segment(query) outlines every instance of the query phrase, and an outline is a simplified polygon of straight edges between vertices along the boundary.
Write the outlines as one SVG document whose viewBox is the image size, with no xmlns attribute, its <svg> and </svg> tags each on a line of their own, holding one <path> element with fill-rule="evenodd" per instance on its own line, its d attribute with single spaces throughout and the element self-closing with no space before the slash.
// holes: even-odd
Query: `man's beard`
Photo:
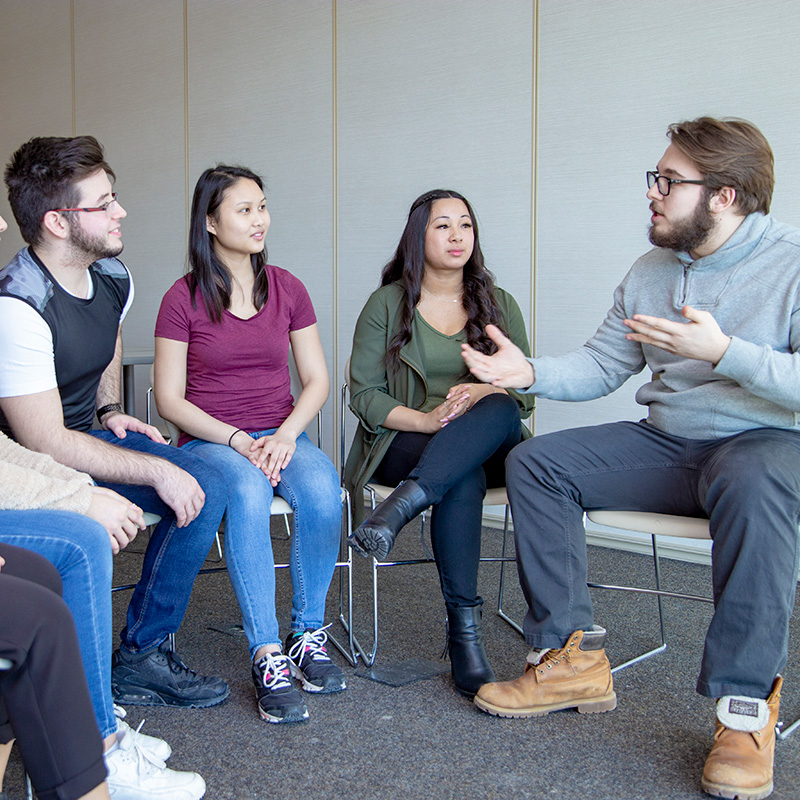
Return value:
<svg viewBox="0 0 800 800">
<path fill-rule="evenodd" d="M 92 263 L 100 259 L 119 255 L 124 248 L 121 239 L 117 242 L 110 242 L 104 237 L 90 235 L 78 224 L 73 224 L 70 228 L 69 241 L 73 254 L 89 258 Z"/>
<path fill-rule="evenodd" d="M 705 242 L 715 227 L 716 221 L 708 206 L 708 199 L 704 193 L 690 217 L 677 223 L 672 223 L 668 230 L 657 230 L 653 224 L 649 230 L 649 239 L 654 246 L 661 247 L 677 251 L 688 252 L 694 250 Z"/>
</svg>

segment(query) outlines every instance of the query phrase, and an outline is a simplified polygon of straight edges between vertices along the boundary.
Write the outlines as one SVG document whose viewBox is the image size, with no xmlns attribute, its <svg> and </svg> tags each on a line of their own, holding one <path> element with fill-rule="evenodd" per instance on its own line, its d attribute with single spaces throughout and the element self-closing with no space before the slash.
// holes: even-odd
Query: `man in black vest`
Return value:
<svg viewBox="0 0 800 800">
<path fill-rule="evenodd" d="M 102 147 L 92 136 L 34 138 L 18 149 L 5 169 L 11 207 L 27 246 L 0 273 L 0 426 L 27 448 L 47 453 L 62 463 L 90 474 L 98 484 L 114 489 L 144 509 L 162 517 L 149 542 L 140 579 L 131 599 L 120 649 L 113 656 L 112 683 L 116 701 L 125 704 L 207 707 L 225 700 L 230 690 L 222 679 L 197 675 L 168 647 L 168 636 L 180 626 L 195 578 L 209 550 L 225 508 L 226 496 L 221 476 L 203 460 L 166 445 L 158 430 L 122 412 L 120 401 L 122 343 L 120 327 L 133 298 L 133 284 L 126 266 L 115 257 L 122 251 L 121 224 L 126 214 L 113 191 L 114 174 L 104 159 Z M 91 431 L 95 414 L 103 429 Z"/>
</svg>

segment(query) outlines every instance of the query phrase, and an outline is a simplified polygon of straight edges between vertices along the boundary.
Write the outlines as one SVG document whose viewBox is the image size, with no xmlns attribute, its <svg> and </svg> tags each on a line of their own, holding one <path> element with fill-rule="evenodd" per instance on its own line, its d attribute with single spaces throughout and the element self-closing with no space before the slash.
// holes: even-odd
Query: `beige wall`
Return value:
<svg viewBox="0 0 800 800">
<path fill-rule="evenodd" d="M 270 260 L 295 272 L 307 284 L 316 307 L 334 386 L 340 383 L 356 316 L 398 240 L 411 199 L 424 190 L 444 185 L 464 192 L 475 205 L 488 263 L 520 302 L 540 353 L 557 354 L 580 344 L 602 320 L 614 287 L 647 244 L 644 174 L 662 155 L 668 122 L 705 113 L 748 117 L 759 123 L 774 146 L 777 161 L 776 216 L 800 224 L 800 138 L 796 134 L 800 61 L 791 57 L 800 27 L 793 0 L 669 0 L 248 0 L 0 0 L 0 155 L 4 160 L 18 144 L 33 135 L 95 134 L 105 143 L 127 211 L 124 258 L 135 274 L 137 298 L 124 330 L 128 347 L 149 347 L 160 295 L 184 270 L 187 196 L 202 169 L 217 161 L 243 162 L 265 175 L 273 223 L 268 238 Z M 632 401 L 634 382 L 613 396 L 584 405 L 540 401 L 535 421 L 537 432 L 642 414 Z M 335 403 L 326 407 L 326 449 L 333 454 Z M 9 257 L 21 243 L 13 230 L 3 237 L 2 258 Z M 139 389 L 146 383 L 146 370 L 139 370 Z M 2 195 L 0 213 L 9 212 Z"/>
<path fill-rule="evenodd" d="M 398 240 L 410 202 L 421 192 L 439 186 L 455 188 L 469 196 L 480 218 L 487 257 L 502 283 L 529 309 L 532 289 L 531 264 L 533 5 L 523 0 L 493 4 L 473 0 L 411 1 L 251 0 L 5 0 L 0 3 L 0 51 L 2 103 L 0 149 L 3 160 L 29 136 L 93 133 L 103 142 L 118 177 L 117 187 L 126 210 L 124 259 L 135 275 L 136 302 L 124 326 L 126 347 L 149 347 L 160 297 L 184 269 L 187 198 L 200 171 L 218 161 L 244 163 L 265 176 L 272 224 L 267 241 L 271 261 L 296 273 L 306 284 L 314 302 L 334 384 L 340 384 L 355 319 Z M 334 401 L 325 410 L 326 450 L 334 453 Z M 3 254 L 9 256 L 22 243 L 12 230 L 3 240 Z M 147 368 L 137 369 L 139 389 L 147 384 Z"/>
</svg>

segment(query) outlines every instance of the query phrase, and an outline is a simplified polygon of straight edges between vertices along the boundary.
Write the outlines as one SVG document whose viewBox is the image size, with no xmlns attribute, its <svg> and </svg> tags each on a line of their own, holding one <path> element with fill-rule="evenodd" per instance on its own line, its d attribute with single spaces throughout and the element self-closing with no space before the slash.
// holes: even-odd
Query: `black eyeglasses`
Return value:
<svg viewBox="0 0 800 800">
<path fill-rule="evenodd" d="M 661 175 L 656 171 L 646 171 L 648 189 L 653 188 L 656 184 L 660 194 L 663 196 L 669 195 L 672 184 L 685 184 L 706 185 L 705 180 L 673 179 Z"/>
<path fill-rule="evenodd" d="M 113 193 L 110 200 L 100 206 L 96 207 L 61 208 L 51 209 L 52 211 L 59 212 L 75 212 L 79 211 L 88 212 L 105 212 L 108 216 L 110 213 L 111 207 L 118 202 L 118 193 Z"/>
</svg>

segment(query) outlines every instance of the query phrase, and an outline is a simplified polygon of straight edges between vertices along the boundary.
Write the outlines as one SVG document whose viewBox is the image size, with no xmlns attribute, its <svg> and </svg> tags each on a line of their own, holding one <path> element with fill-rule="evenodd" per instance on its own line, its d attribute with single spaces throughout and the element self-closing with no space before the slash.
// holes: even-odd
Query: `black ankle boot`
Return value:
<svg viewBox="0 0 800 800">
<path fill-rule="evenodd" d="M 354 550 L 365 556 L 372 555 L 380 561 L 384 560 L 393 546 L 396 537 L 401 528 L 429 506 L 430 502 L 425 493 L 414 480 L 407 480 L 396 488 L 388 498 L 378 505 L 362 524 L 352 533 L 348 540 Z"/>
<path fill-rule="evenodd" d="M 481 606 L 459 607 L 447 605 L 448 627 L 448 640 L 452 674 L 457 691 L 465 697 L 472 699 L 482 685 L 495 681 L 495 676 L 485 652 L 481 623 Z"/>
</svg>

